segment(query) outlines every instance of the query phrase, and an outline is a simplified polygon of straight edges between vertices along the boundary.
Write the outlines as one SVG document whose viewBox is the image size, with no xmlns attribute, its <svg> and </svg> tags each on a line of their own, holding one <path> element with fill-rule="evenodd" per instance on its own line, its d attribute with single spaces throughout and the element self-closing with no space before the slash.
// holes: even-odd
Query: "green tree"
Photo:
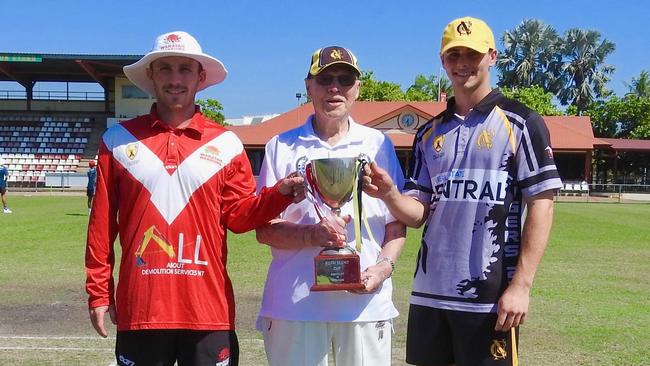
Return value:
<svg viewBox="0 0 650 366">
<path fill-rule="evenodd" d="M 400 101 L 405 100 L 405 95 L 399 84 L 386 81 L 379 81 L 375 79 L 372 71 L 364 71 L 360 78 L 361 82 L 360 93 L 358 100 L 365 101 Z"/>
<path fill-rule="evenodd" d="M 198 99 L 196 102 L 201 108 L 203 115 L 217 123 L 221 125 L 227 125 L 225 122 L 225 117 L 223 113 L 223 106 L 218 100 L 209 98 L 204 100 Z"/>
<path fill-rule="evenodd" d="M 647 70 L 643 70 L 637 78 L 632 79 L 631 83 L 624 83 L 628 89 L 628 93 L 635 95 L 639 97 L 650 97 L 650 75 Z"/>
<path fill-rule="evenodd" d="M 610 81 L 609 77 L 615 70 L 614 66 L 605 64 L 605 58 L 615 50 L 615 44 L 605 39 L 601 39 L 601 35 L 598 31 L 573 28 L 565 32 L 559 50 L 561 57 L 551 63 L 550 68 L 555 74 L 557 78 L 550 90 L 559 90 L 558 97 L 563 105 L 575 105 L 579 114 L 586 110 L 589 105 L 598 99 L 606 97 L 610 94 L 605 85 Z"/>
<path fill-rule="evenodd" d="M 559 57 L 556 51 L 559 46 L 559 37 L 555 29 L 539 20 L 526 19 L 512 30 L 506 31 L 502 36 L 503 50 L 498 54 L 496 66 L 500 73 L 498 85 L 503 88 L 507 87 L 514 88 L 529 87 L 535 85 L 541 86 L 547 90 L 554 84 L 555 76 L 549 69 L 551 62 Z"/>
<path fill-rule="evenodd" d="M 631 138 L 646 139 L 650 139 L 650 97 L 641 97 L 634 95 L 628 95 L 622 98 L 613 96 L 606 100 L 592 104 L 584 113 L 590 116 L 594 130 L 595 136 L 600 137 Z"/>
<path fill-rule="evenodd" d="M 505 96 L 515 99 L 532 109 L 542 116 L 557 116 L 562 114 L 552 102 L 553 94 L 545 91 L 541 86 L 533 86 L 532 87 L 509 89 L 503 89 L 502 91 Z"/>
<path fill-rule="evenodd" d="M 415 78 L 414 82 L 407 90 L 405 94 L 405 100 L 410 101 L 439 101 L 438 91 L 445 92 L 449 98 L 453 93 L 453 89 L 448 79 L 442 77 L 439 79 L 434 74 L 427 77 L 419 73 Z"/>
</svg>

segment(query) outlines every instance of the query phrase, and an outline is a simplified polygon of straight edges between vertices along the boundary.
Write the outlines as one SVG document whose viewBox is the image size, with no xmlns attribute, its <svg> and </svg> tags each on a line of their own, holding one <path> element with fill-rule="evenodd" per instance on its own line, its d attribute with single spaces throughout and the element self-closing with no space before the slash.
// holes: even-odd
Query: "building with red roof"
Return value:
<svg viewBox="0 0 650 366">
<path fill-rule="evenodd" d="M 380 102 L 358 101 L 352 107 L 351 114 L 356 122 L 381 130 L 392 140 L 403 167 L 407 167 L 415 131 L 430 119 L 445 110 L 446 102 Z M 594 138 L 590 118 L 586 116 L 550 116 L 544 118 L 551 136 L 551 142 L 560 174 L 564 180 L 583 180 L 590 181 L 592 161 L 595 149 L 608 147 L 612 144 L 606 139 Z M 313 111 L 312 103 L 307 103 L 260 124 L 244 126 L 230 126 L 229 128 L 237 134 L 245 146 L 256 174 L 263 158 L 265 144 L 275 135 L 301 125 Z"/>
</svg>

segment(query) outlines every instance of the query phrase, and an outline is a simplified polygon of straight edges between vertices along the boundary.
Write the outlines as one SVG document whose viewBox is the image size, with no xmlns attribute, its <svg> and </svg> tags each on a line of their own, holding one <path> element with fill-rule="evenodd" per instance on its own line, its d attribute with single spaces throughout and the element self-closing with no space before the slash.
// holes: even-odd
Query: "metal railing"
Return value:
<svg viewBox="0 0 650 366">
<path fill-rule="evenodd" d="M 587 202 L 643 202 L 650 203 L 650 185 L 636 184 L 599 184 L 575 183 L 565 182 L 563 188 L 556 192 L 556 200 L 561 201 L 572 201 L 581 200 Z"/>
<path fill-rule="evenodd" d="M 82 91 L 33 91 L 32 98 L 34 100 L 55 100 L 78 101 L 104 101 L 104 92 Z M 27 95 L 26 91 L 12 90 L 0 90 L 0 100 L 27 100 Z"/>
</svg>

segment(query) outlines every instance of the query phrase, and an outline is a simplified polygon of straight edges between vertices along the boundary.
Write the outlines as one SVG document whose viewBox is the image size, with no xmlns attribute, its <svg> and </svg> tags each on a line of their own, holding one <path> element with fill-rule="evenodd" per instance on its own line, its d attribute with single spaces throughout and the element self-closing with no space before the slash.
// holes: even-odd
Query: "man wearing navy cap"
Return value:
<svg viewBox="0 0 650 366">
<path fill-rule="evenodd" d="M 273 258 L 269 267 L 257 328 L 262 332 L 268 361 L 271 366 L 328 366 L 328 355 L 331 351 L 338 366 L 386 366 L 391 364 L 392 319 L 398 315 L 392 301 L 392 282 L 390 277 L 405 240 L 405 227 L 393 218 L 380 200 L 365 196 L 362 200 L 363 211 L 369 219 L 359 232 L 360 247 L 359 256 L 363 288 L 355 292 L 343 291 L 309 291 L 315 281 L 314 259 L 324 247 L 349 245 L 353 247 L 356 240 L 353 222 L 347 225 L 341 220 L 332 224 L 320 219 L 313 204 L 306 201 L 291 206 L 282 213 L 279 219 L 257 229 L 257 240 L 270 246 Z M 359 94 L 361 72 L 354 53 L 338 45 L 317 49 L 312 55 L 305 85 L 314 109 L 303 125 L 274 137 L 266 144 L 265 157 L 258 180 L 258 187 L 273 186 L 279 179 L 295 169 L 296 163 L 302 156 L 310 159 L 331 158 L 356 158 L 362 153 L 387 168 L 394 180 L 402 182 L 403 175 L 391 141 L 379 131 L 359 124 L 350 116 L 351 108 Z M 343 217 L 353 214 L 353 202 L 348 202 L 340 209 Z"/>
</svg>

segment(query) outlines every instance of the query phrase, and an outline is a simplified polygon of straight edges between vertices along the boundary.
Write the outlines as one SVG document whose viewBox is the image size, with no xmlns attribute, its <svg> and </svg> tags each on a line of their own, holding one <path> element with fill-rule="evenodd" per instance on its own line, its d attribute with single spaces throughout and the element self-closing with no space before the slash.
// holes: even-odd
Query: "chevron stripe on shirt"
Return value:
<svg viewBox="0 0 650 366">
<path fill-rule="evenodd" d="M 171 130 L 152 113 L 111 127 L 104 135 L 100 148 L 96 194 L 89 226 L 86 262 L 88 275 L 87 286 L 90 308 L 112 303 L 113 292 L 112 277 L 113 257 L 112 242 L 118 234 L 122 252 L 116 298 L 119 330 L 152 329 L 232 329 L 234 325 L 234 303 L 232 287 L 226 271 L 227 256 L 226 229 L 238 232 L 250 230 L 277 216 L 291 201 L 272 188 L 255 195 L 255 184 L 248 159 L 241 143 L 235 135 L 196 113 L 189 127 L 183 130 Z"/>
</svg>

